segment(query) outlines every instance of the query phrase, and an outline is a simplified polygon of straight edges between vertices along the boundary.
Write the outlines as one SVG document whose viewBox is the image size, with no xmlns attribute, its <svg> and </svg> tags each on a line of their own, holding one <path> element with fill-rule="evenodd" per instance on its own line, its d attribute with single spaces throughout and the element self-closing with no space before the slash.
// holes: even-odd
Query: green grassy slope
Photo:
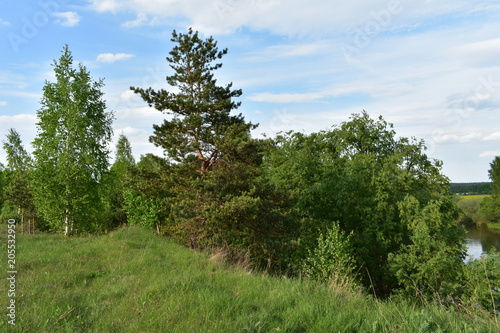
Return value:
<svg viewBox="0 0 500 333">
<path fill-rule="evenodd" d="M 377 301 L 363 294 L 334 289 L 297 279 L 277 278 L 259 274 L 251 274 L 240 268 L 228 267 L 207 255 L 191 251 L 165 238 L 157 236 L 148 230 L 137 227 L 127 227 L 100 237 L 67 238 L 53 235 L 17 235 L 17 291 L 16 327 L 10 327 L 4 314 L 0 319 L 0 331 L 29 332 L 273 332 L 495 332 L 494 323 L 481 323 L 450 310 L 446 311 L 436 306 L 420 308 L 405 302 Z M 2 271 L 5 271 L 5 231 L 2 225 Z M 7 295 L 2 284 L 1 306 L 5 314 Z"/>
</svg>

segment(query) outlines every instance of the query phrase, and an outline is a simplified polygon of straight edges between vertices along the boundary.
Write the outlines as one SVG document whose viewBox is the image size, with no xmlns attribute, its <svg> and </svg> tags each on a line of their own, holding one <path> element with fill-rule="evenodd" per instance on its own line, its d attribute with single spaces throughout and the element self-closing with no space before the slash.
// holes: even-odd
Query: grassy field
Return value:
<svg viewBox="0 0 500 333">
<path fill-rule="evenodd" d="M 490 195 L 459 195 L 460 199 L 484 199 L 486 197 L 492 196 Z"/>
<path fill-rule="evenodd" d="M 5 279 L 1 295 L 3 314 L 0 320 L 0 331 L 5 332 L 185 332 L 424 332 L 497 332 L 493 322 L 484 322 L 455 311 L 432 305 L 422 308 L 403 301 L 379 301 L 362 293 L 321 286 L 305 280 L 272 277 L 264 274 L 252 274 L 241 268 L 228 266 L 211 256 L 192 251 L 168 239 L 155 235 L 149 230 L 137 227 L 127 227 L 100 237 L 66 238 L 54 235 L 17 235 L 16 270 L 16 326 L 11 326 L 5 313 L 8 300 Z M 6 272 L 6 227 L 2 224 L 2 272 Z"/>
</svg>

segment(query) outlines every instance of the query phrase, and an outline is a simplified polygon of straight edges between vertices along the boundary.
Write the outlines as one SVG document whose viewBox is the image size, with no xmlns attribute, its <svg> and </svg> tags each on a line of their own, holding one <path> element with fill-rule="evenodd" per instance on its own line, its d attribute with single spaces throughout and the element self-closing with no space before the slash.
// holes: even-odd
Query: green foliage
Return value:
<svg viewBox="0 0 500 333">
<path fill-rule="evenodd" d="M 500 195 L 500 156 L 498 156 L 494 158 L 494 159 L 490 164 L 489 176 L 492 181 L 491 185 L 493 192 L 494 195 Z"/>
<path fill-rule="evenodd" d="M 124 197 L 124 208 L 127 213 L 128 222 L 132 225 L 141 225 L 149 227 L 156 227 L 161 221 L 161 203 L 157 198 L 151 197 L 146 197 L 137 193 L 132 190 L 127 190 L 123 193 Z"/>
<path fill-rule="evenodd" d="M 333 223 L 331 227 L 327 229 L 325 233 L 320 234 L 315 248 L 308 250 L 308 257 L 304 259 L 302 271 L 306 277 L 325 283 L 329 282 L 335 284 L 341 284 L 347 287 L 354 284 L 354 263 L 353 250 L 350 241 L 352 234 L 346 236 L 337 223 Z"/>
<path fill-rule="evenodd" d="M 463 295 L 461 299 L 467 309 L 475 314 L 490 316 L 498 320 L 500 316 L 500 254 L 493 247 L 489 254 L 479 259 L 469 261 L 465 268 L 465 278 L 467 282 L 465 286 Z"/>
<path fill-rule="evenodd" d="M 55 83 L 47 82 L 43 88 L 43 96 L 41 100 L 41 108 L 37 112 L 38 124 L 38 133 L 33 143 L 35 160 L 34 166 L 33 185 L 35 200 L 39 211 L 55 231 L 63 231 L 67 234 L 77 231 L 94 231 L 102 228 L 102 215 L 103 205 L 100 196 L 101 181 L 108 168 L 108 145 L 111 138 L 113 115 L 107 112 L 101 89 L 103 85 L 102 80 L 93 81 L 86 69 L 81 63 L 77 69 L 72 68 L 73 58 L 67 46 L 65 46 L 59 61 L 54 61 Z"/>
<path fill-rule="evenodd" d="M 480 204 L 479 213 L 487 222 L 496 222 L 500 221 L 500 205 L 498 201 L 498 196 L 492 196 L 483 199 Z"/>
<path fill-rule="evenodd" d="M 131 165 L 135 165 L 135 160 L 133 156 L 132 151 L 131 145 L 128 139 L 124 134 L 120 134 L 116 147 L 115 165 L 119 165 L 120 166 L 124 165 L 127 166 Z"/>
<path fill-rule="evenodd" d="M 491 186 L 493 194 L 491 197 L 486 198 L 481 202 L 480 207 L 480 215 L 482 215 L 487 222 L 496 222 L 500 221 L 500 158 L 498 155 L 490 164 L 489 176 L 492 181 Z"/>
<path fill-rule="evenodd" d="M 7 202 L 4 202 L 1 208 L 0 215 L 0 221 L 5 222 L 9 219 L 15 219 L 16 223 L 20 223 L 20 217 L 18 213 L 18 207 L 9 201 L 5 201 Z"/>
<path fill-rule="evenodd" d="M 21 224 L 24 224 L 26 218 L 30 221 L 36 219 L 36 210 L 34 202 L 33 193 L 30 183 L 32 175 L 31 171 L 32 161 L 30 156 L 23 147 L 21 138 L 17 130 L 10 128 L 6 136 L 6 140 L 2 144 L 7 156 L 7 169 L 5 172 L 4 199 L 9 204 L 16 207 L 17 211 L 15 215 L 9 212 L 11 218 L 14 216 L 19 217 Z"/>
<path fill-rule="evenodd" d="M 457 206 L 461 211 L 461 215 L 459 221 L 460 224 L 466 227 L 480 227 L 487 223 L 489 219 L 485 216 L 488 210 L 483 201 L 489 197 L 480 197 L 473 197 L 464 199 L 459 197 L 457 200 Z"/>
<path fill-rule="evenodd" d="M 457 288 L 463 280 L 463 262 L 466 252 L 465 248 L 464 231 L 456 227 L 453 222 L 453 217 L 443 206 L 444 202 L 432 201 L 422 207 L 414 197 L 408 196 L 399 205 L 401 221 L 408 230 L 409 242 L 397 252 L 389 255 L 390 268 L 396 277 L 406 295 L 411 296 L 423 297 L 430 300 L 437 295 L 443 298 L 457 295 Z"/>
<path fill-rule="evenodd" d="M 440 173 L 442 163 L 430 159 L 426 156 L 424 142 L 401 137 L 397 139 L 391 125 L 382 119 L 372 120 L 367 113 L 352 115 L 351 120 L 326 131 L 311 134 L 289 133 L 276 137 L 276 149 L 266 152 L 262 169 L 269 182 L 277 188 L 286 190 L 294 201 L 298 215 L 303 217 L 300 228 L 300 247 L 297 253 L 302 259 L 321 233 L 333 221 L 338 221 L 342 231 L 352 235 L 351 241 L 355 250 L 354 256 L 364 284 L 368 289 L 372 286 L 378 294 L 387 294 L 399 286 L 396 277 L 389 272 L 388 256 L 411 244 L 409 231 L 401 219 L 398 204 L 408 195 L 413 196 L 422 207 L 431 202 L 439 203 L 444 218 L 456 214 L 456 209 L 448 193 L 448 179 Z M 451 245 L 457 237 L 453 236 L 447 244 Z M 430 235 L 435 236 L 432 229 Z"/>
<path fill-rule="evenodd" d="M 261 268 L 280 270 L 287 269 L 294 246 L 292 242 L 297 235 L 298 226 L 295 220 L 290 215 L 290 203 L 283 193 L 267 184 L 253 174 L 248 175 L 249 171 L 257 172 L 246 165 L 233 165 L 211 173 L 205 184 L 212 187 L 209 204 L 206 205 L 202 214 L 207 224 L 206 230 L 211 234 L 211 244 L 219 247 L 242 248 L 249 252 L 254 262 Z M 243 179 L 237 179 L 246 174 Z"/>
<path fill-rule="evenodd" d="M 291 241 L 295 238 L 290 236 L 298 231 L 295 222 L 289 215 L 289 201 L 280 192 L 259 178 L 259 171 L 255 163 L 259 163 L 258 159 L 252 160 L 249 156 L 258 154 L 254 152 L 247 155 L 248 161 L 240 161 L 233 155 L 226 158 L 226 162 L 219 164 L 203 177 L 195 173 L 196 161 L 188 165 L 176 165 L 171 168 L 163 184 L 169 187 L 169 195 L 165 197 L 164 206 L 168 212 L 165 225 L 168 234 L 193 248 L 220 248 L 233 255 L 235 262 L 246 256 L 251 256 L 252 263 L 262 268 L 280 269 L 285 268 L 290 254 Z M 250 151 L 250 145 L 245 147 Z"/>
<path fill-rule="evenodd" d="M 165 221 L 166 209 L 168 209 L 166 203 L 170 195 L 169 184 L 165 178 L 169 173 L 170 170 L 164 159 L 156 157 L 151 154 L 141 156 L 141 159 L 137 165 L 128 165 L 126 170 L 117 186 L 121 196 L 121 207 L 123 207 L 128 222 L 133 225 L 141 225 L 159 228 Z"/>
<path fill-rule="evenodd" d="M 161 111 L 172 114 L 173 118 L 164 121 L 162 125 L 154 125 L 154 134 L 149 140 L 156 145 L 164 149 L 173 160 L 180 162 L 184 162 L 190 159 L 193 154 L 197 157 L 200 167 L 198 171 L 202 174 L 206 173 L 228 153 L 226 143 L 228 139 L 234 140 L 257 126 L 245 122 L 241 114 L 236 116 L 230 116 L 231 111 L 238 108 L 241 103 L 236 103 L 232 99 L 238 97 L 242 94 L 241 90 L 232 90 L 232 82 L 224 87 L 218 86 L 213 72 L 221 67 L 221 63 L 213 64 L 227 53 L 227 48 L 219 52 L 217 42 L 211 37 L 205 40 L 200 39 L 197 32 L 190 29 L 187 34 L 173 32 L 171 41 L 176 44 L 167 59 L 175 73 L 167 77 L 168 85 L 178 89 L 178 93 L 169 92 L 163 89 L 156 91 L 151 88 L 146 89 L 131 87 L 133 91 L 139 94 L 149 105 Z"/>
<path fill-rule="evenodd" d="M 133 171 L 136 167 L 134 158 L 132 154 L 132 149 L 130 143 L 125 135 L 121 134 L 117 142 L 115 160 L 108 173 L 103 177 L 101 190 L 104 203 L 109 216 L 106 220 L 108 225 L 104 228 L 108 230 L 127 223 L 127 216 L 125 210 L 125 202 L 124 195 L 125 191 L 129 190 L 129 179 L 132 177 Z"/>
</svg>

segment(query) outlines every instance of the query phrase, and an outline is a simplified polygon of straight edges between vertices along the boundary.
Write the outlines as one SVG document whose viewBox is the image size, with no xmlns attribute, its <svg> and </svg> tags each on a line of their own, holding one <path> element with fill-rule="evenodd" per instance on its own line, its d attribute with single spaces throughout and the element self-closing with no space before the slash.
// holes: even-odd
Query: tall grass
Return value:
<svg viewBox="0 0 500 333">
<path fill-rule="evenodd" d="M 194 252 L 168 239 L 155 235 L 147 229 L 136 227 L 126 227 L 100 237 L 65 238 L 53 235 L 18 235 L 17 271 L 17 318 L 15 327 L 10 327 L 12 332 L 230 332 L 494 332 L 498 329 L 493 322 L 485 322 L 473 317 L 466 317 L 460 312 L 433 305 L 421 307 L 406 301 L 379 301 L 361 292 L 319 284 L 306 280 L 273 277 L 263 274 L 255 274 L 241 268 L 229 266 L 207 254 Z M 0 330 L 8 331 L 7 316 L 0 317 Z M 6 306 L 7 296 L 4 291 L 1 297 L 3 310 Z M 6 253 L 5 244 L 1 252 Z"/>
</svg>

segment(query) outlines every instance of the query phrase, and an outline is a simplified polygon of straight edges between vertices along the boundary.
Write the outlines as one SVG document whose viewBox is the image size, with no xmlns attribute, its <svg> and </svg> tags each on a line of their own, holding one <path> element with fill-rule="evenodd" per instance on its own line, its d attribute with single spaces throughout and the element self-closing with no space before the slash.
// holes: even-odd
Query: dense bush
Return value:
<svg viewBox="0 0 500 333">
<path fill-rule="evenodd" d="M 430 159 L 425 155 L 423 142 L 404 138 L 397 139 L 391 125 L 382 119 L 372 120 L 367 113 L 352 115 L 351 120 L 334 127 L 330 130 L 309 135 L 290 133 L 277 137 L 274 149 L 267 152 L 264 159 L 263 170 L 269 182 L 278 188 L 287 190 L 295 205 L 295 209 L 302 218 L 300 226 L 299 246 L 296 256 L 303 259 L 310 247 L 333 221 L 338 221 L 342 231 L 351 236 L 356 265 L 364 285 L 380 294 L 388 294 L 396 288 L 407 288 L 407 282 L 397 278 L 394 270 L 390 270 L 389 255 L 400 255 L 416 246 L 410 224 L 405 221 L 402 204 L 409 195 L 418 210 L 431 204 L 439 207 L 440 214 L 421 223 L 441 223 L 441 228 L 428 228 L 428 237 L 439 237 L 445 247 L 440 250 L 448 252 L 455 262 L 460 260 L 464 243 L 463 232 L 454 223 L 457 210 L 448 191 L 448 179 L 440 173 L 442 163 Z M 414 252 L 415 260 L 424 262 L 426 257 L 424 253 Z M 413 272 L 402 272 L 407 275 Z"/>
<path fill-rule="evenodd" d="M 500 253 L 493 248 L 488 255 L 478 259 L 469 261 L 465 267 L 465 281 L 463 294 L 460 299 L 467 310 L 478 314 L 500 318 Z"/>
<path fill-rule="evenodd" d="M 399 203 L 401 222 L 407 227 L 409 240 L 398 252 L 389 254 L 390 269 L 396 277 L 402 288 L 399 292 L 403 292 L 408 296 L 416 296 L 431 299 L 437 295 L 441 298 L 446 298 L 459 295 L 458 287 L 463 280 L 463 261 L 465 257 L 464 230 L 456 227 L 452 222 L 453 218 L 443 207 L 443 202 L 437 201 L 432 201 L 422 208 L 414 197 L 409 196 Z"/>
</svg>

